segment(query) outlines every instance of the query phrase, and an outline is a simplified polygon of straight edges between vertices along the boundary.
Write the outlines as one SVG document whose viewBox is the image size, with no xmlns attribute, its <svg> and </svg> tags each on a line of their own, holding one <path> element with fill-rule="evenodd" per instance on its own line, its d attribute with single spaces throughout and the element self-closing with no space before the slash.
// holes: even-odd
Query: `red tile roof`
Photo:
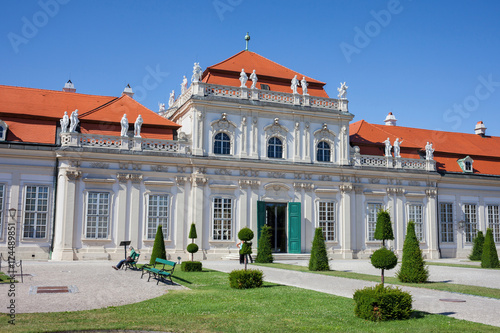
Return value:
<svg viewBox="0 0 500 333">
<path fill-rule="evenodd" d="M 0 85 L 0 119 L 6 122 L 9 128 L 6 140 L 10 141 L 44 143 L 54 144 L 56 140 L 56 128 L 65 111 L 70 115 L 75 109 L 79 110 L 80 125 L 82 133 L 91 133 L 113 135 L 119 135 L 121 130 L 120 121 L 125 112 L 130 124 L 134 123 L 138 115 L 141 114 L 143 121 L 141 136 L 148 138 L 173 139 L 173 131 L 181 126 L 162 117 L 142 105 L 126 95 L 119 97 L 100 96 L 58 91 L 18 87 Z"/>
<path fill-rule="evenodd" d="M 255 70 L 258 78 L 257 88 L 260 88 L 260 84 L 266 84 L 270 86 L 271 91 L 276 91 L 288 93 L 292 92 L 290 87 L 292 78 L 296 75 L 300 81 L 304 76 L 308 84 L 308 94 L 320 97 L 329 97 L 323 88 L 325 83 L 299 73 L 287 68 L 256 53 L 249 51 L 242 51 L 229 58 L 212 66 L 206 68 L 203 74 L 202 82 L 240 87 L 239 75 L 243 68 L 249 77 L 253 70 Z M 251 81 L 249 80 L 246 87 L 250 87 Z M 301 86 L 297 92 L 302 93 Z"/>
<path fill-rule="evenodd" d="M 456 161 L 469 155 L 474 161 L 473 165 L 474 173 L 500 175 L 500 137 L 483 136 L 474 134 L 458 133 L 414 128 L 408 127 L 371 124 L 363 120 L 350 124 L 350 141 L 352 146 L 359 146 L 362 154 L 384 156 L 384 141 L 389 137 L 391 144 L 397 138 L 402 139 L 401 150 L 401 156 L 409 158 L 419 158 L 419 152 L 424 153 L 426 142 L 433 143 L 434 157 L 438 171 L 457 172 L 463 172 Z"/>
</svg>

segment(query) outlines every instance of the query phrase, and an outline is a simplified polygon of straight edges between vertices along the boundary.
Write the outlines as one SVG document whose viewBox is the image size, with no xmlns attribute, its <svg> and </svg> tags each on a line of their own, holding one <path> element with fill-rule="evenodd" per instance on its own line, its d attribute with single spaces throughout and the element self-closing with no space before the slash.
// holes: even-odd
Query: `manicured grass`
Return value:
<svg viewBox="0 0 500 333">
<path fill-rule="evenodd" d="M 6 314 L 0 315 L 0 331 L 25 332 L 85 330 L 136 330 L 182 332 L 399 332 L 404 331 L 417 332 L 477 332 L 498 331 L 497 327 L 489 326 L 455 319 L 442 315 L 433 315 L 416 311 L 410 320 L 374 323 L 363 320 L 354 316 L 352 299 L 345 298 L 308 290 L 268 283 L 261 288 L 245 290 L 236 290 L 229 287 L 228 274 L 205 270 L 201 272 L 188 272 L 176 271 L 174 281 L 189 287 L 190 290 L 170 291 L 161 297 L 130 305 L 87 311 L 55 313 L 17 314 L 15 326 L 8 325 Z"/>
<path fill-rule="evenodd" d="M 414 283 L 403 283 L 394 277 L 389 277 L 385 276 L 385 284 L 390 284 L 413 287 L 430 289 L 453 292 L 500 299 L 500 289 L 465 285 L 442 282 Z M 270 264 L 252 264 L 256 266 L 264 266 L 289 270 L 300 271 L 346 278 L 354 279 L 377 282 L 380 283 L 380 276 L 350 272 L 338 271 L 309 271 L 308 267 L 295 265 L 274 263 Z"/>
<path fill-rule="evenodd" d="M 500 268 L 483 268 L 479 265 L 465 264 L 451 264 L 447 263 L 431 262 L 426 262 L 426 265 L 442 266 L 455 267 L 471 268 L 482 269 L 487 269 L 500 270 Z"/>
</svg>

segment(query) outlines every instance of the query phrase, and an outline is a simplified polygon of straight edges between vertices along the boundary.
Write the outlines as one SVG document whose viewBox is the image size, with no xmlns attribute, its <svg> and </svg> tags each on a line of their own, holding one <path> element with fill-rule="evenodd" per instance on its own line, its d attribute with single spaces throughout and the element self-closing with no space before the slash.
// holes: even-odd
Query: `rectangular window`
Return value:
<svg viewBox="0 0 500 333">
<path fill-rule="evenodd" d="M 422 205 L 411 204 L 408 208 L 409 213 L 408 216 L 408 221 L 413 221 L 415 224 L 415 231 L 417 239 L 421 242 L 423 241 L 423 224 L 422 209 Z"/>
<path fill-rule="evenodd" d="M 454 243 L 453 220 L 453 203 L 440 203 L 440 232 L 441 242 L 446 243 Z"/>
<path fill-rule="evenodd" d="M 491 228 L 492 230 L 495 243 L 500 243 L 500 228 L 499 209 L 499 205 L 489 205 L 488 208 L 488 228 Z"/>
<path fill-rule="evenodd" d="M 3 211 L 5 187 L 3 184 L 0 184 L 0 237 L 2 236 L 3 224 Z"/>
<path fill-rule="evenodd" d="M 228 198 L 213 198 L 213 240 L 232 240 L 232 199 Z"/>
<path fill-rule="evenodd" d="M 322 229 L 325 241 L 336 241 L 335 224 L 335 202 L 330 202 L 320 201 L 318 210 L 319 214 L 319 225 Z"/>
<path fill-rule="evenodd" d="M 48 208 L 49 186 L 27 186 L 26 188 L 24 208 L 25 212 L 24 217 L 24 221 L 23 238 L 32 238 L 37 239 L 47 237 Z"/>
<path fill-rule="evenodd" d="M 88 192 L 87 205 L 86 238 L 103 239 L 108 238 L 109 220 L 110 216 L 109 215 L 110 194 L 107 192 Z"/>
<path fill-rule="evenodd" d="M 477 229 L 477 206 L 473 204 L 464 204 L 463 209 L 464 207 L 465 228 L 466 243 L 471 243 L 474 238 L 476 237 Z"/>
<path fill-rule="evenodd" d="M 377 215 L 380 210 L 382 210 L 382 204 L 378 203 L 368 203 L 367 212 L 367 240 L 370 241 L 375 241 L 374 235 L 376 226 L 377 219 Z"/>
<path fill-rule="evenodd" d="M 167 239 L 168 237 L 168 195 L 149 195 L 148 204 L 148 211 L 147 234 L 147 239 L 154 239 L 156 235 L 157 231 L 159 225 L 161 225 L 164 238 Z"/>
</svg>

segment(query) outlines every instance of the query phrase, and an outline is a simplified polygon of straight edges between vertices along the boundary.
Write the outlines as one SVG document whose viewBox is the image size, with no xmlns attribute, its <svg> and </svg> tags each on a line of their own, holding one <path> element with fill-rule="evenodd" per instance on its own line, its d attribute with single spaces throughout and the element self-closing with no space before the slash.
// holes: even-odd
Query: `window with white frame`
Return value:
<svg viewBox="0 0 500 333">
<path fill-rule="evenodd" d="M 318 210 L 319 226 L 322 230 L 325 241 L 336 241 L 336 235 L 335 230 L 336 226 L 335 211 L 335 202 L 329 201 L 319 201 L 318 206 Z"/>
<path fill-rule="evenodd" d="M 25 191 L 24 214 L 24 218 L 23 237 L 36 239 L 45 238 L 47 235 L 48 211 L 49 203 L 49 186 L 26 186 Z"/>
<path fill-rule="evenodd" d="M 367 240 L 370 241 L 375 241 L 374 235 L 376 227 L 377 217 L 378 212 L 383 209 L 382 208 L 382 204 L 380 203 L 368 203 L 367 208 Z"/>
<path fill-rule="evenodd" d="M 214 140 L 214 146 L 213 150 L 214 154 L 216 154 L 229 155 L 231 151 L 231 141 L 229 135 L 225 133 L 221 132 L 220 132 L 215 135 Z"/>
<path fill-rule="evenodd" d="M 415 231 L 417 239 L 421 242 L 422 242 L 424 238 L 423 235 L 423 217 L 422 213 L 423 209 L 422 205 L 418 204 L 410 204 L 408 207 L 408 221 L 413 221 L 415 226 Z"/>
<path fill-rule="evenodd" d="M 471 243 L 476 236 L 477 230 L 477 206 L 474 204 L 464 204 L 463 207 L 465 223 L 465 231 L 466 241 L 467 243 Z"/>
<path fill-rule="evenodd" d="M 330 162 L 331 160 L 331 153 L 330 144 L 325 141 L 320 141 L 317 145 L 317 156 L 316 160 L 320 162 Z"/>
<path fill-rule="evenodd" d="M 232 206 L 233 200 L 230 198 L 225 198 L 217 197 L 213 199 L 213 240 L 232 240 L 233 217 Z"/>
<path fill-rule="evenodd" d="M 440 238 L 442 243 L 454 243 L 453 220 L 453 203 L 440 203 L 440 210 L 439 214 L 440 218 Z"/>
<path fill-rule="evenodd" d="M 1 184 L 0 185 L 0 237 L 2 236 L 3 224 L 3 210 L 5 191 L 5 185 Z"/>
<path fill-rule="evenodd" d="M 110 192 L 88 192 L 87 197 L 86 231 L 86 238 L 100 239 L 104 239 L 108 238 L 110 214 Z"/>
<path fill-rule="evenodd" d="M 159 225 L 161 225 L 164 239 L 168 239 L 168 208 L 169 196 L 165 194 L 152 194 L 148 196 L 147 223 L 147 239 L 154 239 L 156 235 L 157 231 Z"/>
<path fill-rule="evenodd" d="M 491 228 L 492 230 L 495 243 L 500 243 L 500 226 L 499 209 L 499 205 L 488 205 L 488 228 Z"/>
<path fill-rule="evenodd" d="M 270 158 L 283 158 L 283 145 L 281 139 L 277 137 L 271 137 L 268 141 L 268 150 L 267 157 Z"/>
</svg>

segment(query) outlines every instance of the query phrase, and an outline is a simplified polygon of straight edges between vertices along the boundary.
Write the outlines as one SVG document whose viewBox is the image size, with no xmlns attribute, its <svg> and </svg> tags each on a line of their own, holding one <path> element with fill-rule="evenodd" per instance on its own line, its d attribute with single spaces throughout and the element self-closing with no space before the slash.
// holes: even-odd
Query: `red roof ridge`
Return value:
<svg viewBox="0 0 500 333">
<path fill-rule="evenodd" d="M 2 85 L 0 83 L 0 89 L 5 88 L 23 90 L 27 90 L 44 92 L 48 92 L 62 94 L 77 94 L 77 95 L 93 97 L 118 98 L 115 96 L 108 96 L 102 95 L 88 94 L 72 92 L 67 92 L 60 90 L 44 89 L 40 88 L 22 87 L 18 86 Z"/>
<path fill-rule="evenodd" d="M 79 115 L 80 118 L 90 115 L 112 104 L 120 100 L 123 96 L 127 96 L 128 97 L 127 95 L 123 95 L 119 97 L 117 97 L 115 98 L 106 103 L 99 106 L 93 109 Z"/>
</svg>

